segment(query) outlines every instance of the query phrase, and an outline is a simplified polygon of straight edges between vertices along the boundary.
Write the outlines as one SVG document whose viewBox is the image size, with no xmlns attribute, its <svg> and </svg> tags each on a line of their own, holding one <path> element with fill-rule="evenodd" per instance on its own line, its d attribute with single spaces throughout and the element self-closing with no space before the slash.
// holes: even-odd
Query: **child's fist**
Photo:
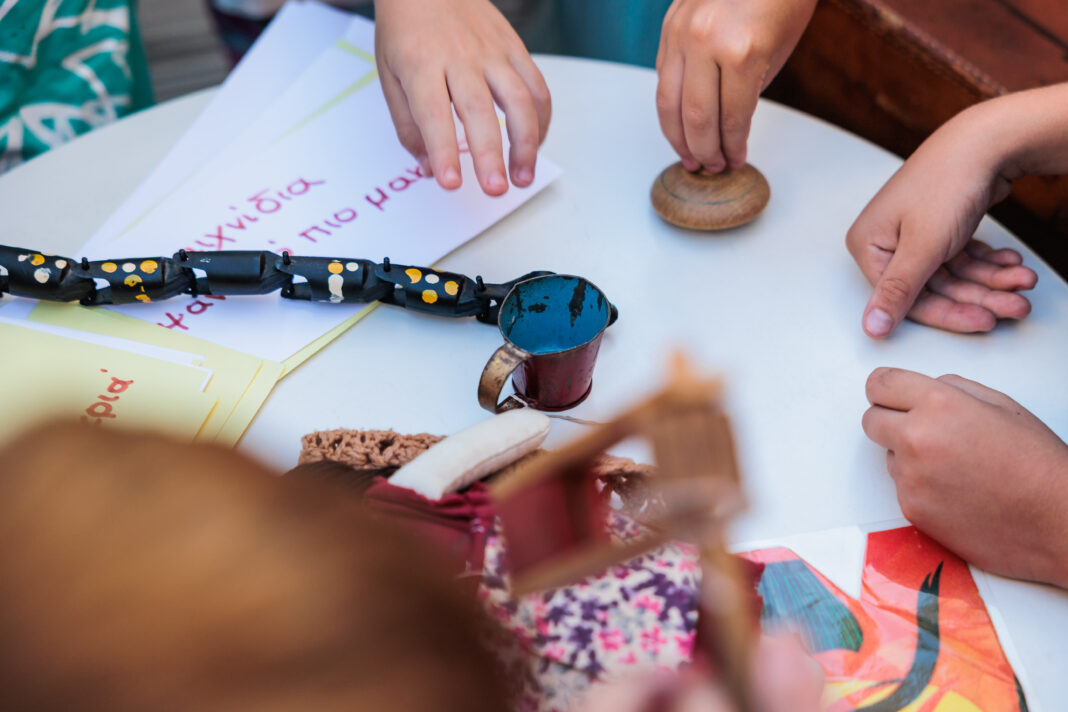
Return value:
<svg viewBox="0 0 1068 712">
<path fill-rule="evenodd" d="M 703 167 L 713 172 L 744 166 L 750 123 L 760 93 L 780 69 L 799 40 L 815 7 L 816 0 L 675 0 L 665 15 L 657 60 L 658 79 L 657 106 L 662 130 L 688 170 Z"/>
</svg>

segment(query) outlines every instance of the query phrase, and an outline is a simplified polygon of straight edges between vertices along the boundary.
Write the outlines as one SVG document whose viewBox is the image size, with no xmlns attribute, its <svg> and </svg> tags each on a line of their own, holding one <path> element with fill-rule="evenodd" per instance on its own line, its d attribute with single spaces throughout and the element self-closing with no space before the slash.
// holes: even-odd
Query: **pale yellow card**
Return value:
<svg viewBox="0 0 1068 712">
<path fill-rule="evenodd" d="M 6 414 L 0 421 L 0 441 L 6 442 L 30 426 L 55 418 L 77 419 L 96 427 L 109 428 L 133 427 L 157 430 L 183 440 L 193 440 L 216 404 L 216 399 L 203 390 L 208 370 L 81 341 L 8 323 L 0 323 L 0 341 L 4 346 L 4 368 L 0 370 L 0 389 Z"/>
<path fill-rule="evenodd" d="M 283 372 L 282 364 L 267 361 L 106 309 L 83 307 L 71 304 L 39 303 L 32 311 L 29 320 L 127 339 L 204 356 L 204 365 L 214 373 L 206 391 L 217 402 L 197 439 L 231 446 L 237 443 Z"/>
</svg>

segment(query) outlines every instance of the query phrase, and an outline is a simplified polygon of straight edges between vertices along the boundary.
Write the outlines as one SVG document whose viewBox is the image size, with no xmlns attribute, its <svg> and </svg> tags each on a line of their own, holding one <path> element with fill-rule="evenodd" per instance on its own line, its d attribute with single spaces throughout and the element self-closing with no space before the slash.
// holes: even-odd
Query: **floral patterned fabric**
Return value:
<svg viewBox="0 0 1068 712">
<path fill-rule="evenodd" d="M 631 560 L 598 577 L 593 577 L 574 585 L 513 600 L 509 590 L 507 554 L 498 524 L 489 531 L 479 596 L 488 611 L 501 625 L 505 634 L 493 642 L 521 688 L 517 692 L 517 709 L 525 711 L 573 710 L 579 697 L 593 684 L 642 668 L 675 670 L 692 659 L 696 630 L 700 570 L 696 548 L 683 543 L 671 543 Z M 642 527 L 623 515 L 611 512 L 606 527 L 615 540 L 626 541 L 641 535 Z"/>
</svg>

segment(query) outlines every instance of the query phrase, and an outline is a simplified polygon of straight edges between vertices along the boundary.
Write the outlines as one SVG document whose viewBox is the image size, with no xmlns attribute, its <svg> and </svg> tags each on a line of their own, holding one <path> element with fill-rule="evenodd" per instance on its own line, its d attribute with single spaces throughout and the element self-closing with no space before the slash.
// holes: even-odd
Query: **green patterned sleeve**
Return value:
<svg viewBox="0 0 1068 712">
<path fill-rule="evenodd" d="M 92 129 L 151 104 L 151 91 L 143 50 L 135 25 L 135 13 L 130 0 L 0 0 L 0 173 Z"/>
</svg>

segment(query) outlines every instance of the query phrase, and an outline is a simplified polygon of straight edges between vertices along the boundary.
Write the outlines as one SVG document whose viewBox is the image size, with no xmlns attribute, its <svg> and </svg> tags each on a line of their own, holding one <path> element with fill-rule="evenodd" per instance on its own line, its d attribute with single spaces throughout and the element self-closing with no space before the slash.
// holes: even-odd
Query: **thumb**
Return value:
<svg viewBox="0 0 1068 712">
<path fill-rule="evenodd" d="M 906 316 L 918 297 L 924 285 L 940 266 L 940 259 L 936 253 L 918 250 L 903 239 L 886 267 L 875 283 L 874 290 L 864 311 L 863 322 L 864 331 L 873 338 L 886 338 Z"/>
</svg>

